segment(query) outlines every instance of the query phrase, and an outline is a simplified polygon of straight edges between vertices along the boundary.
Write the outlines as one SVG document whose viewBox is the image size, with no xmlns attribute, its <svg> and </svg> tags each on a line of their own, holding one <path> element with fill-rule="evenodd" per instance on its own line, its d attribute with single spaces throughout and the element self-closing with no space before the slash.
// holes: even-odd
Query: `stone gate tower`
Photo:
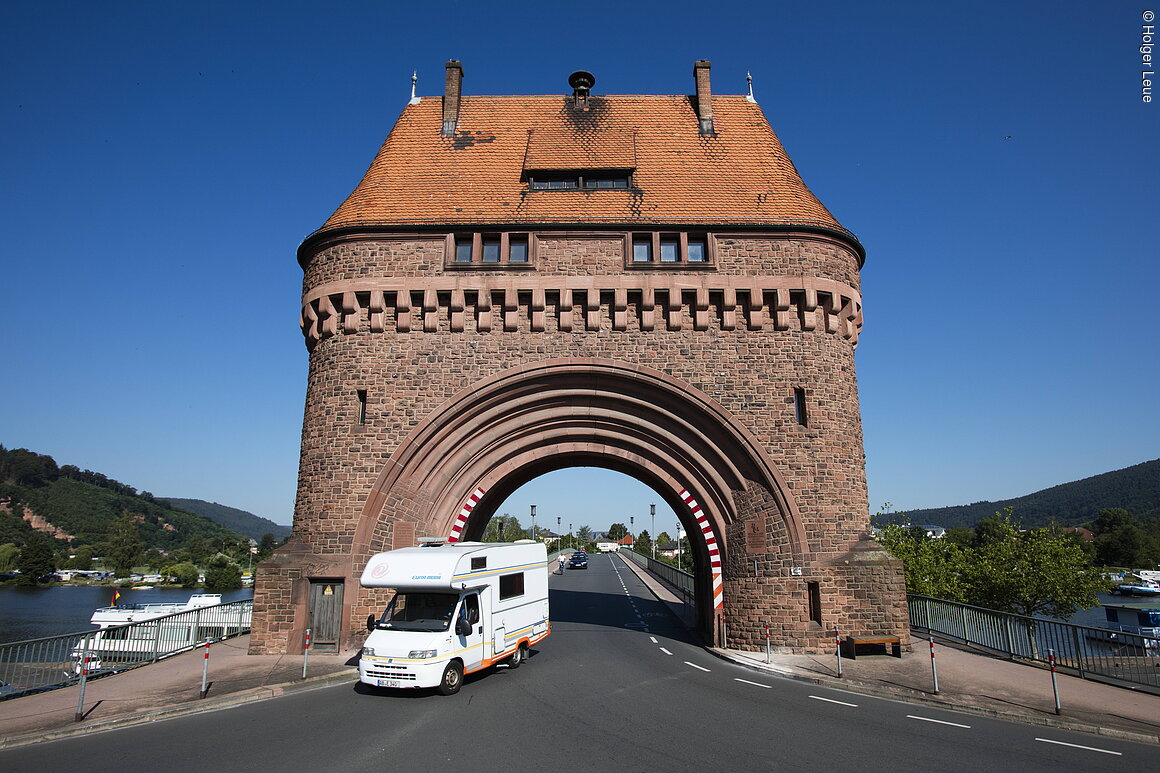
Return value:
<svg viewBox="0 0 1160 773">
<path fill-rule="evenodd" d="M 418 537 L 476 539 L 505 497 L 532 477 L 568 466 L 597 466 L 624 472 L 649 485 L 676 510 L 694 538 L 700 627 L 708 638 L 719 637 L 726 616 L 730 645 L 762 647 L 767 622 L 776 645 L 804 652 L 826 649 L 834 624 L 853 635 L 906 634 L 907 618 L 901 568 L 866 536 L 869 521 L 854 353 L 863 322 L 859 280 L 864 248 L 807 189 L 752 97 L 711 95 L 708 61 L 695 63 L 693 96 L 599 96 L 591 73 L 577 72 L 557 96 L 464 96 L 462 65 L 447 62 L 445 96 L 411 100 L 354 192 L 298 250 L 305 276 L 300 320 L 311 360 L 292 541 L 259 568 L 252 652 L 300 652 L 305 627 L 320 647 L 357 645 L 364 620 L 383 600 L 357 585 L 362 568 L 375 552 L 414 544 Z"/>
</svg>

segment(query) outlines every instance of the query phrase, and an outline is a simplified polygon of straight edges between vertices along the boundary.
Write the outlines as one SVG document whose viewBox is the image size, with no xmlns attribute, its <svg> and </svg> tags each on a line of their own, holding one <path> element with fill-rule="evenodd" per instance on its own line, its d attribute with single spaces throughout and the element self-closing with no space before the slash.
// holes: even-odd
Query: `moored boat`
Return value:
<svg viewBox="0 0 1160 773">
<path fill-rule="evenodd" d="M 1160 648 L 1160 607 L 1143 607 L 1125 604 L 1123 605 L 1103 605 L 1107 621 L 1103 626 L 1103 630 L 1091 629 L 1090 638 L 1114 643 L 1119 645 L 1151 649 Z"/>
</svg>

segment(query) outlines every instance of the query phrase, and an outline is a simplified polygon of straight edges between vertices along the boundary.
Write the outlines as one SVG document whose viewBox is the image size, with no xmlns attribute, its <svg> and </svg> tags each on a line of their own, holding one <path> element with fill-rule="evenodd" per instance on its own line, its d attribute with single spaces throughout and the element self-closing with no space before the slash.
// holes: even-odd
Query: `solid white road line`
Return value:
<svg viewBox="0 0 1160 773">
<path fill-rule="evenodd" d="M 859 704 L 850 703 L 822 697 L 813 695 L 809 695 L 810 698 L 818 700 L 847 706 L 852 707 L 857 707 Z"/>
<path fill-rule="evenodd" d="M 1044 738 L 1034 738 L 1037 741 L 1065 746 L 1092 751 L 1118 756 L 1122 756 L 1121 752 L 1104 749 L 1096 747 L 1092 747 L 1075 744 Z"/>
<path fill-rule="evenodd" d="M 963 724 L 946 721 L 930 718 L 914 715 L 906 715 L 907 717 L 912 719 L 935 723 L 968 729 L 972 726 Z"/>
<path fill-rule="evenodd" d="M 711 670 L 704 667 L 688 661 L 685 661 L 685 664 L 700 670 L 704 672 L 708 672 Z"/>
<path fill-rule="evenodd" d="M 673 655 L 673 653 L 665 648 L 663 647 L 659 647 L 660 651 L 661 651 L 667 655 Z"/>
<path fill-rule="evenodd" d="M 735 678 L 735 682 L 736 681 L 755 686 L 767 689 L 772 689 L 771 685 L 762 684 L 739 678 Z"/>
</svg>

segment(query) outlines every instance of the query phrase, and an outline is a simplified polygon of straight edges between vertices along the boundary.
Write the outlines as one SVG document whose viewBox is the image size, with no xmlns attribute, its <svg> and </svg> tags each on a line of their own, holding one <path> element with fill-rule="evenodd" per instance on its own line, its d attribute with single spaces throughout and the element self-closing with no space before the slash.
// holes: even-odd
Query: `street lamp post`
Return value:
<svg viewBox="0 0 1160 773">
<path fill-rule="evenodd" d="M 575 544 L 572 533 L 573 524 L 571 522 L 569 525 L 569 541 L 570 547 L 574 548 Z"/>
<path fill-rule="evenodd" d="M 531 517 L 531 537 L 534 541 L 536 539 L 535 528 L 536 506 L 535 503 L 530 505 Z"/>
<path fill-rule="evenodd" d="M 634 527 L 634 517 L 630 515 L 630 525 L 629 534 L 632 538 L 632 543 L 630 546 L 631 549 L 635 550 L 635 537 L 633 533 Z"/>
<path fill-rule="evenodd" d="M 655 519 L 656 504 L 650 504 L 651 529 L 650 534 L 650 540 L 652 547 L 652 557 L 655 561 L 656 555 Z"/>
<path fill-rule="evenodd" d="M 676 526 L 676 540 L 678 549 L 677 551 L 678 565 L 677 567 L 680 572 L 681 568 L 681 528 L 679 522 Z"/>
<path fill-rule="evenodd" d="M 558 532 L 562 528 L 561 523 L 561 517 L 557 517 L 557 538 L 556 536 L 557 544 L 557 549 L 561 548 L 563 544 L 561 537 Z"/>
</svg>

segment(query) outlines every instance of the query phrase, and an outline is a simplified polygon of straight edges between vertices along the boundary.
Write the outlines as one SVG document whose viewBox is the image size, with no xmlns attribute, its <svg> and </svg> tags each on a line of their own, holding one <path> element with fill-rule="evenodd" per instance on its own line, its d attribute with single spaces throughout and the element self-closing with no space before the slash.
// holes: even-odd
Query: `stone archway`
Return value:
<svg viewBox="0 0 1160 773">
<path fill-rule="evenodd" d="M 728 532 L 754 510 L 750 503 L 765 500 L 765 510 L 775 512 L 783 539 L 773 548 L 787 562 L 799 565 L 808 561 L 808 548 L 797 507 L 772 463 L 739 421 L 701 391 L 653 369 L 612 361 L 569 358 L 539 362 L 505 371 L 462 392 L 416 427 L 390 458 L 367 496 L 353 539 L 352 578 L 374 553 L 407 544 L 416 535 L 477 537 L 506 496 L 533 477 L 567 466 L 598 466 L 628 474 L 654 489 L 678 514 L 690 535 L 712 534 L 717 546 L 691 538 L 703 585 L 698 594 L 698 617 L 705 634 L 712 634 L 714 615 L 712 552 L 728 553 Z M 363 606 L 356 601 L 354 619 L 363 617 Z M 373 594 L 361 594 L 358 598 L 374 606 Z"/>
</svg>

